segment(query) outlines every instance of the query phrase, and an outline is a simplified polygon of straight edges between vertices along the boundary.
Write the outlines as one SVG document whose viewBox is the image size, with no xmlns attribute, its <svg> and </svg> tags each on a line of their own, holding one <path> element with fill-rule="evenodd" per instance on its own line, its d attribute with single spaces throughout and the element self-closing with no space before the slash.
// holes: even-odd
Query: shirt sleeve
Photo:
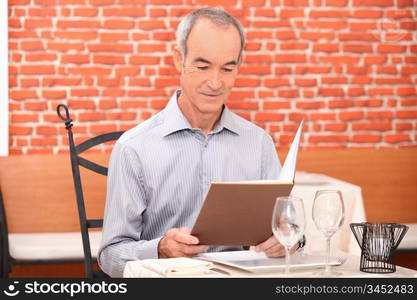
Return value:
<svg viewBox="0 0 417 300">
<path fill-rule="evenodd" d="M 158 253 L 157 249 L 160 238 L 149 240 L 141 240 L 143 228 L 142 215 L 146 208 L 146 193 L 144 187 L 140 159 L 137 154 L 131 146 L 122 144 L 119 140 L 116 144 L 111 155 L 108 172 L 106 204 L 104 216 L 103 231 L 103 235 L 102 240 L 98 254 L 98 262 L 102 270 L 112 277 L 122 277 L 124 268 L 127 261 L 150 258 L 158 258 Z"/>
<path fill-rule="evenodd" d="M 274 143 L 271 137 L 265 132 L 262 143 L 262 153 L 261 174 L 262 180 L 274 180 L 278 179 L 281 170 L 281 166 Z"/>
</svg>

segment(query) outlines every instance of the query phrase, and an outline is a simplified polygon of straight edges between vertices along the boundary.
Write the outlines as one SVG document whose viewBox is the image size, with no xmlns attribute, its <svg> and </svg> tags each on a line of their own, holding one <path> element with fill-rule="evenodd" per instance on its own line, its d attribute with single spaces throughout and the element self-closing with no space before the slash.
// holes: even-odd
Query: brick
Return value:
<svg viewBox="0 0 417 300">
<path fill-rule="evenodd" d="M 148 101 L 146 99 L 145 101 L 141 100 L 122 100 L 120 104 L 120 107 L 123 108 L 145 108 L 149 107 Z"/>
<path fill-rule="evenodd" d="M 115 69 L 116 73 L 116 76 L 120 77 L 127 76 L 135 76 L 139 74 L 140 69 L 137 67 L 120 67 Z"/>
<path fill-rule="evenodd" d="M 393 75 L 397 74 L 397 67 L 395 66 L 378 66 L 377 69 L 377 73 L 385 74 L 389 74 Z"/>
<path fill-rule="evenodd" d="M 48 138 L 31 138 L 30 142 L 31 146 L 54 146 L 58 144 L 58 139 L 56 138 L 46 137 Z"/>
<path fill-rule="evenodd" d="M 376 143 L 381 141 L 382 139 L 380 135 L 372 134 L 359 134 L 353 136 L 353 142 L 360 143 Z"/>
<path fill-rule="evenodd" d="M 413 96 L 417 95 L 417 89 L 414 87 L 400 87 L 396 89 L 396 94 L 399 96 L 405 97 L 408 96 Z"/>
<path fill-rule="evenodd" d="M 270 63 L 272 62 L 272 58 L 271 55 L 245 55 L 245 57 L 244 59 L 246 63 Z"/>
<path fill-rule="evenodd" d="M 254 91 L 248 91 L 236 90 L 232 90 L 232 91 L 229 96 L 229 100 L 239 100 L 249 98 L 255 98 L 255 94 Z"/>
<path fill-rule="evenodd" d="M 32 127 L 23 126 L 9 125 L 9 134 L 13 136 L 18 135 L 31 135 L 32 133 Z"/>
<path fill-rule="evenodd" d="M 335 7 L 346 7 L 348 4 L 348 0 L 325 0 L 325 4 L 326 6 Z"/>
<path fill-rule="evenodd" d="M 117 43 L 118 44 L 110 43 L 106 43 L 90 44 L 90 42 L 87 46 L 89 51 L 92 52 L 113 52 L 128 53 L 132 53 L 133 51 L 133 46 L 129 44 L 125 44 Z"/>
<path fill-rule="evenodd" d="M 151 100 L 150 107 L 151 105 L 151 108 L 160 110 L 161 109 L 165 108 L 166 104 L 167 106 L 168 100 L 166 99 L 154 99 L 156 100 Z"/>
<path fill-rule="evenodd" d="M 247 51 L 256 51 L 260 50 L 262 45 L 260 44 L 262 43 L 256 42 L 249 42 L 245 44 L 245 46 L 244 50 Z"/>
<path fill-rule="evenodd" d="M 358 57 L 343 55 L 338 55 L 340 56 L 333 55 L 335 56 L 320 56 L 318 59 L 319 62 L 331 63 L 336 64 L 358 64 L 360 58 Z"/>
<path fill-rule="evenodd" d="M 305 54 L 279 54 L 275 55 L 275 62 L 282 63 L 302 63 L 307 61 L 306 56 Z"/>
<path fill-rule="evenodd" d="M 288 78 L 268 78 L 264 79 L 264 86 L 269 87 L 287 86 L 290 86 L 290 83 Z"/>
<path fill-rule="evenodd" d="M 363 119 L 364 117 L 364 112 L 362 111 L 343 111 L 339 113 L 339 116 L 340 120 L 346 121 L 359 120 Z"/>
<path fill-rule="evenodd" d="M 344 44 L 343 47 L 343 51 L 346 52 L 360 53 L 373 52 L 372 45 L 364 44 Z"/>
<path fill-rule="evenodd" d="M 305 6 L 305 7 L 309 6 L 309 0 L 284 0 L 284 5 L 287 6 Z"/>
<path fill-rule="evenodd" d="M 283 50 L 300 50 L 307 49 L 308 47 L 308 43 L 290 42 L 284 42 L 280 44 L 280 49 Z"/>
<path fill-rule="evenodd" d="M 147 90 L 142 89 L 138 90 L 129 90 L 128 93 L 128 97 L 147 97 L 162 96 L 162 97 L 166 96 L 165 91 L 161 89 L 151 90 Z"/>
<path fill-rule="evenodd" d="M 291 89 L 293 90 L 280 90 L 278 91 L 278 95 L 279 97 L 288 98 L 295 98 L 299 97 L 299 91 L 295 89 Z"/>
<path fill-rule="evenodd" d="M 66 97 L 66 91 L 64 90 L 42 90 L 42 97 L 46 98 L 47 99 L 65 99 Z"/>
<path fill-rule="evenodd" d="M 308 28 L 328 29 L 334 30 L 338 30 L 347 28 L 347 24 L 349 24 L 345 21 L 307 21 L 306 24 Z"/>
<path fill-rule="evenodd" d="M 404 45 L 386 44 L 381 44 L 377 46 L 377 51 L 381 53 L 404 53 L 406 50 L 406 46 Z"/>
<path fill-rule="evenodd" d="M 125 59 L 124 56 L 120 55 L 110 55 L 98 54 L 94 54 L 93 57 L 93 63 L 96 64 L 105 64 L 112 65 L 119 64 L 123 64 L 125 63 Z"/>
<path fill-rule="evenodd" d="M 159 32 L 153 32 L 153 39 L 155 40 L 170 41 L 175 40 L 175 36 L 174 32 L 171 32 L 161 31 Z"/>
<path fill-rule="evenodd" d="M 47 48 L 50 50 L 54 50 L 62 52 L 72 51 L 70 50 L 80 51 L 84 50 L 84 45 L 83 43 L 79 43 L 55 42 L 50 42 L 48 43 L 47 44 Z"/>
<path fill-rule="evenodd" d="M 58 130 L 57 127 L 51 126 L 37 126 L 36 129 L 36 134 L 39 135 L 49 136 L 52 135 L 56 135 L 58 134 Z"/>
<path fill-rule="evenodd" d="M 89 0 L 89 4 L 95 6 L 105 6 L 115 4 L 116 0 Z M 141 3 L 139 4 L 145 4 L 145 0 L 141 1 L 140 1 Z M 123 1 L 122 4 L 127 2 L 128 1 Z M 134 2 L 138 2 L 137 0 Z"/>
<path fill-rule="evenodd" d="M 377 41 L 379 40 L 374 34 L 361 32 L 362 33 L 349 32 L 351 33 L 339 33 L 338 36 L 339 40 L 344 41 Z"/>
<path fill-rule="evenodd" d="M 66 28 L 64 29 L 71 28 L 83 28 L 87 29 L 98 28 L 100 27 L 100 21 L 88 20 L 58 20 L 57 23 L 56 27 L 59 28 Z"/>
<path fill-rule="evenodd" d="M 269 31 L 257 31 L 249 30 L 246 32 L 246 36 L 248 40 L 257 39 L 262 39 L 260 40 L 266 39 L 270 39 L 273 37 L 273 33 Z"/>
<path fill-rule="evenodd" d="M 154 86 L 157 88 L 161 88 L 165 87 L 174 86 L 174 87 L 179 85 L 179 78 L 156 78 L 155 81 Z"/>
<path fill-rule="evenodd" d="M 101 95 L 107 97 L 120 97 L 124 96 L 125 92 L 125 90 L 118 88 L 105 88 L 107 89 L 103 89 Z"/>
<path fill-rule="evenodd" d="M 61 58 L 61 63 L 66 64 L 88 64 L 90 61 L 90 57 L 87 53 L 87 55 L 75 54 L 68 54 L 66 55 L 62 55 Z"/>
<path fill-rule="evenodd" d="M 295 79 L 295 84 L 296 86 L 305 87 L 309 87 L 316 86 L 317 84 L 317 80 L 314 78 L 309 79 L 307 78 L 297 78 L 299 79 Z"/>
<path fill-rule="evenodd" d="M 300 32 L 300 39 L 313 40 L 311 41 L 326 40 L 333 40 L 334 38 L 334 33 L 332 32 Z"/>
<path fill-rule="evenodd" d="M 297 37 L 295 31 L 291 30 L 280 30 L 275 33 L 275 38 L 277 38 L 279 40 L 293 40 L 297 39 Z"/>
<path fill-rule="evenodd" d="M 346 18 L 350 16 L 349 11 L 341 10 L 314 10 L 314 9 L 310 11 L 309 16 L 309 17 L 314 19 L 327 18 Z"/>
<path fill-rule="evenodd" d="M 136 55 L 131 55 L 129 61 L 130 64 L 147 65 L 155 65 L 159 64 L 160 60 L 160 57 L 154 56 Z"/>
<path fill-rule="evenodd" d="M 347 125 L 344 123 L 327 123 L 324 125 L 324 129 L 325 131 L 338 132 L 346 131 L 347 129 Z"/>
<path fill-rule="evenodd" d="M 284 114 L 276 113 L 258 112 L 255 115 L 255 121 L 261 122 L 276 121 L 280 121 L 284 120 Z"/>
<path fill-rule="evenodd" d="M 39 86 L 39 80 L 35 78 L 23 78 L 21 79 L 20 80 L 20 87 L 35 87 Z M 10 80 L 13 78 L 9 78 L 9 82 L 10 84 Z M 16 85 L 17 87 L 17 84 Z"/>
<path fill-rule="evenodd" d="M 396 118 L 403 119 L 416 119 L 417 117 L 417 110 L 408 110 L 404 111 L 397 111 L 396 114 Z"/>
<path fill-rule="evenodd" d="M 354 18 L 375 19 L 380 19 L 383 15 L 383 14 L 382 10 L 366 9 L 356 9 L 358 10 L 354 10 L 352 16 Z"/>
<path fill-rule="evenodd" d="M 97 83 L 98 86 L 113 87 L 117 87 L 123 84 L 124 80 L 118 77 L 112 78 L 107 78 L 99 77 Z"/>
<path fill-rule="evenodd" d="M 371 30 L 375 30 L 377 29 L 377 25 L 376 22 L 350 22 L 349 29 L 352 31 L 362 31 Z"/>
<path fill-rule="evenodd" d="M 352 107 L 353 105 L 353 101 L 351 100 L 342 99 L 340 100 L 330 100 L 328 103 L 328 107 L 331 108 L 345 108 Z"/>
<path fill-rule="evenodd" d="M 52 20 L 48 18 L 43 19 L 41 18 L 37 18 L 35 19 L 25 19 L 24 27 L 28 29 L 49 28 L 52 28 Z"/>
<path fill-rule="evenodd" d="M 131 17 L 136 18 L 143 17 L 147 14 L 146 13 L 145 7 L 139 7 L 131 6 L 133 7 L 125 6 L 121 8 L 104 8 L 102 12 L 104 17 Z"/>
<path fill-rule="evenodd" d="M 368 91 L 368 95 L 372 96 L 379 95 L 394 95 L 394 89 L 390 88 L 369 88 Z"/>
<path fill-rule="evenodd" d="M 297 101 L 296 104 L 296 108 L 301 109 L 319 109 L 324 107 L 324 102 L 320 101 Z"/>
<path fill-rule="evenodd" d="M 353 6 L 371 6 L 386 7 L 393 6 L 394 4 L 394 0 L 353 0 Z"/>
<path fill-rule="evenodd" d="M 164 21 L 160 20 L 143 20 L 139 21 L 139 29 L 146 30 L 164 29 L 167 28 Z"/>
<path fill-rule="evenodd" d="M 318 93 L 320 96 L 327 97 L 340 96 L 344 96 L 344 92 L 342 88 L 319 88 Z"/>
<path fill-rule="evenodd" d="M 335 121 L 336 119 L 336 115 L 335 113 L 331 113 L 325 112 L 327 113 L 312 113 L 310 116 L 312 121 L 317 120 L 328 120 Z"/>
<path fill-rule="evenodd" d="M 385 135 L 384 140 L 385 142 L 393 144 L 397 143 L 406 142 L 411 142 L 410 135 L 406 134 L 391 134 L 386 136 Z"/>
<path fill-rule="evenodd" d="M 78 40 L 85 40 L 85 41 L 89 40 L 93 40 L 97 39 L 98 35 L 98 33 L 94 31 L 69 31 L 65 30 L 67 31 L 57 31 L 54 33 L 55 37 L 59 39 Z"/>
<path fill-rule="evenodd" d="M 371 122 L 363 123 L 365 122 L 361 122 L 357 123 L 353 123 L 352 126 L 352 130 L 355 131 L 388 131 L 392 130 L 392 123 L 390 122 Z"/>
<path fill-rule="evenodd" d="M 71 100 L 73 99 L 67 101 L 68 106 L 71 110 L 86 109 L 95 109 L 96 107 L 94 101 L 90 100 Z"/>
<path fill-rule="evenodd" d="M 98 14 L 98 9 L 96 8 L 89 8 L 81 7 L 83 8 L 76 7 L 74 8 L 73 9 L 73 14 L 74 16 L 85 17 L 96 17 Z"/>
<path fill-rule="evenodd" d="M 66 77 L 62 78 L 58 77 L 43 77 L 42 82 L 42 86 L 50 86 L 48 87 L 55 86 L 78 86 L 81 82 L 81 78 L 74 78 Z"/>
<path fill-rule="evenodd" d="M 109 76 L 111 72 L 111 69 L 107 68 L 95 67 L 80 67 L 76 68 L 69 68 L 69 74 L 79 75 L 88 76 Z"/>
<path fill-rule="evenodd" d="M 78 120 L 81 121 L 98 121 L 105 120 L 105 114 L 102 112 L 90 112 L 88 113 L 80 113 L 78 116 Z"/>
<path fill-rule="evenodd" d="M 395 130 L 400 131 L 408 131 L 412 130 L 413 126 L 412 128 L 412 123 L 397 123 L 395 127 Z"/>
<path fill-rule="evenodd" d="M 371 120 L 378 119 L 393 119 L 394 116 L 392 112 L 390 111 L 368 111 L 367 114 L 367 119 Z"/>
<path fill-rule="evenodd" d="M 32 90 L 28 90 L 24 89 L 26 90 L 13 90 L 9 92 L 10 98 L 14 100 L 20 101 L 21 100 L 34 99 L 38 98 L 37 93 L 37 92 Z"/>
<path fill-rule="evenodd" d="M 265 0 L 243 0 L 242 5 L 244 7 L 261 7 L 265 5 Z"/>
<path fill-rule="evenodd" d="M 258 87 L 260 84 L 260 79 L 255 78 L 239 77 L 235 79 L 235 87 Z"/>
<path fill-rule="evenodd" d="M 54 74 L 55 72 L 55 68 L 54 66 L 40 65 L 22 65 L 20 68 L 21 73 L 27 75 L 33 75 L 50 74 Z"/>
<path fill-rule="evenodd" d="M 313 47 L 313 52 L 330 52 L 328 53 L 335 52 L 339 52 L 339 44 L 337 43 L 322 43 L 318 44 L 314 44 Z"/>
<path fill-rule="evenodd" d="M 117 129 L 116 125 L 114 124 L 108 124 L 104 125 L 91 125 L 90 128 L 90 133 L 96 135 L 112 132 L 116 131 Z"/>
<path fill-rule="evenodd" d="M 107 29 L 133 29 L 135 26 L 135 22 L 130 20 L 114 19 L 110 20 L 105 20 L 103 24 L 103 27 Z"/>
<path fill-rule="evenodd" d="M 24 104 L 24 108 L 25 110 L 34 111 L 43 111 L 47 109 L 47 106 L 45 102 L 40 102 L 36 101 L 38 102 L 25 102 Z M 56 114 L 55 115 L 56 117 Z"/>
<path fill-rule="evenodd" d="M 8 27 L 11 28 L 19 28 L 21 27 L 21 23 L 19 19 L 17 18 L 10 18 L 9 16 L 8 23 Z"/>
<path fill-rule="evenodd" d="M 128 33 L 99 33 L 99 39 L 100 41 L 109 42 L 123 41 L 127 41 L 129 40 L 129 36 Z"/>
<path fill-rule="evenodd" d="M 309 139 L 307 140 L 311 143 L 337 143 L 341 142 L 345 143 L 349 141 L 349 137 L 344 135 L 310 135 Z"/>
<path fill-rule="evenodd" d="M 264 75 L 271 74 L 271 67 L 268 65 L 250 65 L 246 66 L 241 66 L 238 73 L 243 74 Z"/>
<path fill-rule="evenodd" d="M 345 77 L 324 77 L 324 75 L 321 79 L 321 82 L 324 84 L 346 84 L 347 82 L 347 78 Z"/>
<path fill-rule="evenodd" d="M 9 28 L 8 36 L 9 34 L 9 39 L 16 39 L 33 38 L 37 38 L 38 36 L 36 32 L 37 31 L 32 30 L 16 31 L 14 31 Z"/>
<path fill-rule="evenodd" d="M 229 101 L 231 102 L 227 102 L 227 106 L 231 109 L 250 110 L 258 110 L 259 108 L 259 104 L 258 102 L 240 101 Z"/>
<path fill-rule="evenodd" d="M 32 114 L 19 114 L 11 113 L 10 116 L 10 122 L 13 123 L 23 123 L 38 122 L 39 120 L 38 115 Z"/>
<path fill-rule="evenodd" d="M 43 43 L 40 41 L 22 41 L 21 44 L 21 49 L 27 51 L 37 51 L 44 50 Z"/>
<path fill-rule="evenodd" d="M 31 53 L 33 54 L 26 54 L 25 56 L 25 60 L 28 62 L 47 61 L 54 61 L 57 59 L 57 55 L 54 53 L 35 53 L 37 54 Z"/>
<path fill-rule="evenodd" d="M 83 88 L 84 89 L 71 89 L 70 93 L 72 97 L 87 97 L 98 96 L 99 94 L 98 90 L 94 88 L 87 89 Z"/>
<path fill-rule="evenodd" d="M 165 52 L 166 50 L 166 48 L 165 44 L 139 44 L 137 48 L 137 51 L 140 52 Z"/>
</svg>

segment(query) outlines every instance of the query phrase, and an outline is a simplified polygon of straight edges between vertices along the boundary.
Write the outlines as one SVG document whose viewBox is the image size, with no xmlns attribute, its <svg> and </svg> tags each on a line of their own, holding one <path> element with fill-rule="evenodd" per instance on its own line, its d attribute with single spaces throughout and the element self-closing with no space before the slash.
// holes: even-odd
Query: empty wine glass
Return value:
<svg viewBox="0 0 417 300">
<path fill-rule="evenodd" d="M 341 226 L 344 220 L 344 207 L 343 198 L 341 192 L 337 190 L 318 190 L 315 195 L 312 212 L 312 217 L 317 229 L 326 237 L 326 261 L 325 270 L 317 273 L 316 275 L 328 277 L 331 276 L 337 276 L 341 274 L 331 270 L 330 262 L 330 242 L 331 238 Z"/>
<path fill-rule="evenodd" d="M 290 270 L 290 250 L 296 243 L 300 241 L 304 233 L 305 225 L 305 215 L 303 202 L 301 198 L 293 196 L 286 197 L 278 197 L 274 207 L 272 219 L 272 230 L 274 235 L 277 239 L 285 248 L 285 274 L 289 274 Z"/>
</svg>

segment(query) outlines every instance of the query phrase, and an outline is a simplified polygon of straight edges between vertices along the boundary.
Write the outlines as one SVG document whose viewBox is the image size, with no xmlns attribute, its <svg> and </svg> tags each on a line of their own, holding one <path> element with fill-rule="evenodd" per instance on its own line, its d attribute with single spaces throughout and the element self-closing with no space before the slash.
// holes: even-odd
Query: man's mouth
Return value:
<svg viewBox="0 0 417 300">
<path fill-rule="evenodd" d="M 218 94 L 206 93 L 200 93 L 203 95 L 210 98 L 215 98 L 221 95 L 222 94 Z"/>
</svg>

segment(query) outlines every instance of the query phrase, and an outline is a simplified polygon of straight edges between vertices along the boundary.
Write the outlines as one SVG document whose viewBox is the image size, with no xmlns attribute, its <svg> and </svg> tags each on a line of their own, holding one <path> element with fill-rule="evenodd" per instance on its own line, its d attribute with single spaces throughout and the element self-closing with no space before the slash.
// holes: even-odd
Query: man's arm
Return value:
<svg viewBox="0 0 417 300">
<path fill-rule="evenodd" d="M 142 215 L 146 208 L 146 193 L 144 187 L 141 163 L 137 153 L 130 147 L 118 141 L 113 150 L 110 161 L 107 182 L 107 193 L 103 229 L 103 236 L 101 246 L 98 255 L 98 263 L 105 273 L 113 277 L 121 277 L 126 262 L 132 260 L 151 258 L 157 258 L 158 254 L 157 249 L 160 238 L 149 240 L 141 240 L 143 225 Z"/>
</svg>

